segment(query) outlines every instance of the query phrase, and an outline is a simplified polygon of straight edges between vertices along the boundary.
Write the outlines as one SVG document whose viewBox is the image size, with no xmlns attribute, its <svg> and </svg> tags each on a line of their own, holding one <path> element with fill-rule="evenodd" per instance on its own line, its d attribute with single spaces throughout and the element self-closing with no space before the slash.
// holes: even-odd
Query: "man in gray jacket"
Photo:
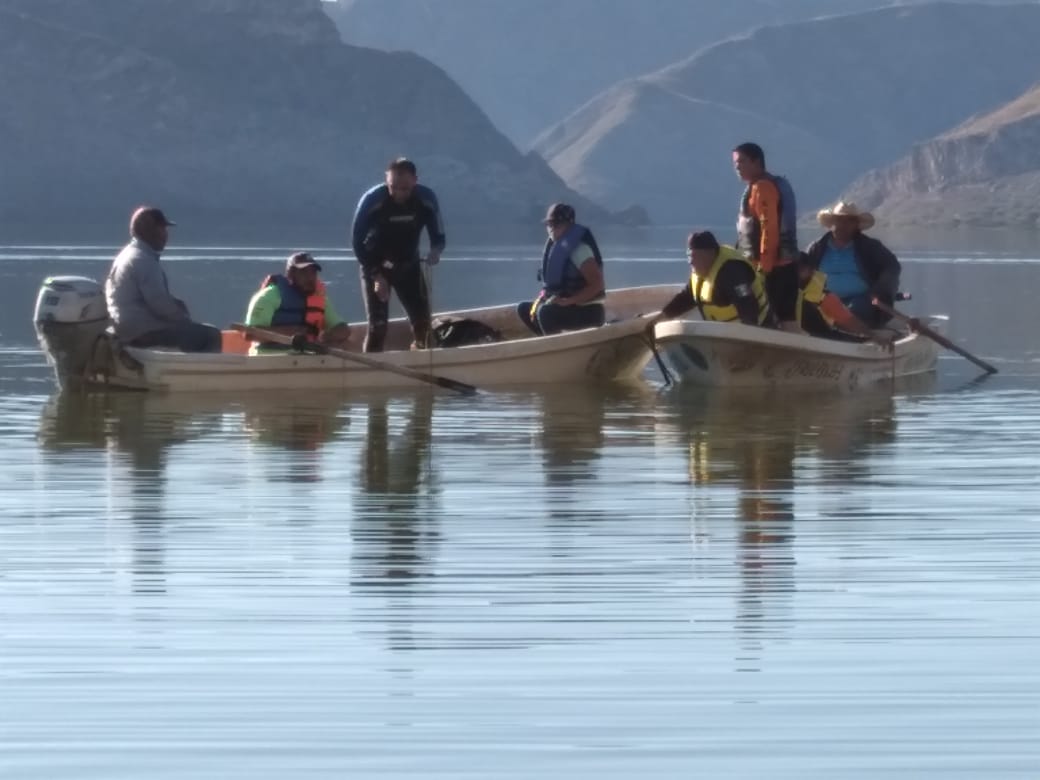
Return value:
<svg viewBox="0 0 1040 780">
<path fill-rule="evenodd" d="M 160 265 L 160 254 L 168 242 L 168 227 L 174 225 L 159 208 L 141 207 L 132 214 L 130 225 L 131 241 L 114 260 L 105 284 L 106 303 L 118 338 L 129 345 L 143 347 L 171 347 L 186 352 L 219 352 L 221 348 L 221 331 L 215 327 L 191 321 L 186 305 L 170 293 L 166 276 Z"/>
</svg>

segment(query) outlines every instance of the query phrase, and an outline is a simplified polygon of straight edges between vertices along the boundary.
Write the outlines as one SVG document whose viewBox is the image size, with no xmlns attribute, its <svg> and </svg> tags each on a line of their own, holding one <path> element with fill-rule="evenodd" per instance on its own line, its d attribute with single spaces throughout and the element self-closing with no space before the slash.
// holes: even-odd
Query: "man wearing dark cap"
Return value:
<svg viewBox="0 0 1040 780">
<path fill-rule="evenodd" d="M 131 241 L 114 259 L 105 284 L 106 302 L 116 335 L 125 344 L 142 347 L 171 347 L 187 352 L 219 352 L 221 348 L 221 331 L 215 327 L 192 321 L 186 305 L 170 293 L 166 276 L 160 265 L 160 254 L 168 242 L 168 227 L 174 225 L 159 208 L 141 206 L 133 213 L 130 223 Z"/>
<path fill-rule="evenodd" d="M 413 347 L 422 348 L 428 346 L 431 316 L 429 293 L 421 270 L 419 244 L 422 231 L 427 230 L 429 249 L 425 262 L 431 266 L 438 264 L 446 242 L 442 218 L 436 196 L 431 189 L 418 183 L 416 166 L 410 159 L 398 158 L 388 164 L 384 183 L 371 188 L 360 199 L 353 218 L 352 235 L 353 250 L 361 266 L 361 280 L 368 321 L 368 331 L 363 345 L 366 352 L 382 352 L 388 323 L 390 290 L 394 290 L 409 319 L 413 335 Z"/>
<path fill-rule="evenodd" d="M 605 319 L 605 286 L 602 255 L 590 230 L 576 222 L 575 210 L 569 204 L 557 203 L 551 205 L 544 220 L 548 237 L 543 253 L 540 276 L 543 286 L 536 300 L 521 302 L 516 309 L 521 319 L 537 335 L 551 335 L 564 331 L 603 326 Z"/>
<path fill-rule="evenodd" d="M 687 255 L 691 269 L 690 280 L 646 327 L 651 335 L 657 322 L 676 318 L 697 307 L 704 321 L 738 321 L 751 325 L 771 325 L 771 315 L 762 275 L 744 254 L 733 247 L 719 244 L 714 235 L 708 231 L 690 233 L 688 238 Z"/>
<path fill-rule="evenodd" d="M 290 336 L 302 334 L 309 340 L 329 346 L 345 348 L 350 336 L 349 326 L 338 315 L 327 296 L 325 284 L 317 277 L 323 267 L 307 252 L 297 252 L 288 257 L 284 275 L 277 274 L 268 276 L 250 301 L 245 321 L 245 325 L 272 330 Z M 251 352 L 286 350 L 284 346 L 273 344 L 255 344 Z"/>
</svg>

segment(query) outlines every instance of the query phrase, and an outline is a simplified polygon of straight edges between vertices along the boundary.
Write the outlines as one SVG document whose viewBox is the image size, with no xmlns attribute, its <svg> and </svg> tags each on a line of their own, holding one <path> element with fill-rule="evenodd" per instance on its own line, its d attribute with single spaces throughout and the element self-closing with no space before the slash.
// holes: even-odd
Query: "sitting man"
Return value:
<svg viewBox="0 0 1040 780">
<path fill-rule="evenodd" d="M 847 307 L 828 287 L 826 274 L 815 269 L 809 255 L 801 253 L 798 266 L 799 270 L 800 290 L 798 301 L 798 323 L 807 334 L 830 339 L 848 341 L 872 341 L 888 348 L 892 343 L 892 334 L 883 331 L 876 333 Z"/>
<path fill-rule="evenodd" d="M 605 319 L 605 287 L 602 256 L 590 230 L 577 223 L 574 208 L 566 204 L 558 203 L 551 206 L 544 221 L 549 235 L 544 249 L 540 277 L 543 287 L 537 299 L 519 304 L 517 311 L 524 324 L 538 335 L 551 335 L 564 331 L 603 326 Z"/>
<path fill-rule="evenodd" d="M 863 232 L 875 224 L 874 217 L 868 212 L 860 211 L 854 203 L 840 202 L 833 207 L 818 212 L 818 221 L 830 231 L 809 246 L 807 252 L 814 268 L 826 274 L 829 288 L 860 320 L 872 327 L 880 327 L 890 318 L 872 305 L 874 297 L 891 306 L 899 286 L 901 268 L 897 257 L 877 239 L 866 236 Z"/>
<path fill-rule="evenodd" d="M 648 322 L 647 331 L 652 336 L 654 325 L 663 320 L 673 319 L 697 307 L 704 321 L 739 321 L 746 324 L 772 326 L 772 318 L 762 274 L 742 252 L 730 246 L 720 245 L 714 235 L 708 231 L 690 233 L 687 254 L 691 269 L 690 280 L 658 314 Z"/>
<path fill-rule="evenodd" d="M 322 268 L 309 253 L 298 252 L 288 258 L 284 275 L 269 275 L 250 301 L 245 322 L 248 326 L 268 329 L 290 336 L 302 334 L 308 339 L 328 346 L 346 348 L 350 333 L 349 327 L 338 315 L 327 297 L 324 283 L 317 278 Z M 269 343 L 253 345 L 251 352 L 285 350 L 285 346 Z"/>
<path fill-rule="evenodd" d="M 130 226 L 131 241 L 114 259 L 105 284 L 105 294 L 108 311 L 112 320 L 116 337 L 128 345 L 142 347 L 171 347 L 186 352 L 221 352 L 221 330 L 212 326 L 192 321 L 185 303 L 170 294 L 167 278 L 160 264 L 160 254 L 167 244 L 169 227 L 174 225 L 159 208 L 141 206 L 131 215 Z"/>
</svg>

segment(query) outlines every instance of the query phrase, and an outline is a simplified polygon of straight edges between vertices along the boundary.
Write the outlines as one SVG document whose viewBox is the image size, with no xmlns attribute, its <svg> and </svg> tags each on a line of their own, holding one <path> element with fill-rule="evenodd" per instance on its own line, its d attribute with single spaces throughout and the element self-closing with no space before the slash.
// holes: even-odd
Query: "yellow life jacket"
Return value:
<svg viewBox="0 0 1040 780">
<path fill-rule="evenodd" d="M 769 309 L 763 276 L 755 267 L 752 261 L 746 258 L 743 253 L 729 246 L 722 245 L 714 262 L 708 273 L 702 277 L 692 270 L 690 282 L 692 292 L 702 316 L 706 320 L 727 322 L 739 320 L 739 314 L 735 305 L 717 305 L 712 303 L 715 281 L 724 264 L 732 261 L 744 263 L 754 272 L 752 291 L 759 306 L 758 324 L 763 324 L 769 316 Z"/>
<path fill-rule="evenodd" d="M 800 327 L 802 325 L 804 306 L 812 305 L 826 324 L 830 327 L 835 327 L 835 321 L 824 313 L 820 306 L 827 293 L 826 286 L 827 274 L 816 270 L 807 283 L 800 287 L 797 302 L 797 321 Z"/>
</svg>

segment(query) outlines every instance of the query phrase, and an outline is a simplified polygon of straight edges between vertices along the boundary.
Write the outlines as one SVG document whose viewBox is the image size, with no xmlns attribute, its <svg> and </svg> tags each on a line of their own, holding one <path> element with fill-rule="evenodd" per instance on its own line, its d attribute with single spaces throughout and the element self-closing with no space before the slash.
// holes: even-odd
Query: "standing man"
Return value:
<svg viewBox="0 0 1040 780">
<path fill-rule="evenodd" d="M 782 329 L 801 332 L 797 322 L 797 303 L 799 288 L 797 261 L 799 254 L 796 229 L 797 212 L 794 192 L 784 177 L 771 175 L 766 169 L 764 151 L 756 143 L 742 143 L 731 152 L 737 176 L 747 184 L 741 200 L 737 226 L 737 248 L 756 264 L 765 278 L 766 290 L 773 313 Z"/>
<path fill-rule="evenodd" d="M 413 335 L 413 348 L 428 347 L 431 316 L 429 295 L 420 265 L 419 242 L 422 229 L 427 231 L 430 248 L 425 262 L 432 266 L 438 263 L 446 242 L 440 209 L 433 190 L 418 183 L 416 165 L 404 157 L 391 161 L 386 171 L 385 182 L 370 189 L 360 199 L 353 219 L 352 236 L 353 250 L 359 262 L 364 299 L 368 321 L 368 330 L 364 343 L 364 352 L 382 352 L 388 323 L 390 290 L 394 290 L 409 319 Z"/>
<path fill-rule="evenodd" d="M 117 338 L 125 344 L 140 347 L 171 347 L 186 352 L 221 352 L 221 331 L 215 327 L 191 320 L 186 304 L 170 293 L 166 276 L 160 265 L 160 255 L 168 241 L 168 227 L 174 225 L 159 208 L 141 207 L 133 212 L 130 222 L 131 242 L 115 257 L 105 284 L 106 302 Z"/>
<path fill-rule="evenodd" d="M 517 311 L 522 321 L 538 335 L 550 335 L 566 331 L 602 326 L 605 321 L 605 284 L 603 272 L 603 258 L 590 230 L 576 221 L 576 213 L 572 206 L 562 203 L 551 204 L 544 221 L 548 235 L 543 254 L 540 277 L 543 287 L 536 300 L 519 303 Z"/>
</svg>

